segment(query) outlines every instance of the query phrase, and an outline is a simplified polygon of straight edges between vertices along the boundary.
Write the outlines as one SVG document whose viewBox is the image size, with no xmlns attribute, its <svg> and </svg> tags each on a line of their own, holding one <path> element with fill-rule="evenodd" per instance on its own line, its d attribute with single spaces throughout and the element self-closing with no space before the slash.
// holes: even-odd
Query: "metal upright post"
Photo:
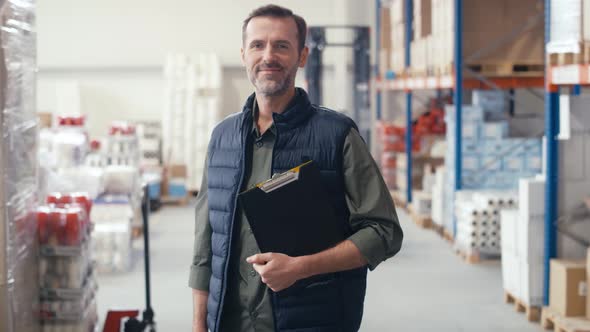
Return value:
<svg viewBox="0 0 590 332">
<path fill-rule="evenodd" d="M 407 176 L 407 203 L 412 203 L 412 172 L 413 174 L 412 165 L 412 98 L 412 93 L 409 89 L 406 93 L 406 142 Z M 412 36 L 413 0 L 405 0 L 405 66 L 407 70 L 410 69 L 411 63 L 410 57 L 411 55 L 411 50 L 410 48 Z"/>
<path fill-rule="evenodd" d="M 383 81 L 385 78 L 380 76 L 380 69 L 381 37 L 381 0 L 375 0 L 376 6 L 376 25 L 375 29 L 376 31 L 376 42 L 375 69 L 375 77 L 379 79 L 379 81 Z M 382 115 L 382 93 L 380 89 L 376 89 L 376 119 L 381 121 Z"/>
<path fill-rule="evenodd" d="M 544 306 L 549 304 L 550 264 L 550 259 L 556 257 L 557 229 L 556 222 L 557 218 L 558 200 L 558 161 L 559 155 L 557 138 L 558 130 L 559 96 L 559 91 L 554 90 L 552 91 L 546 75 L 545 112 L 546 160 L 545 215 L 545 234 L 544 273 Z M 551 5 L 551 0 L 545 0 L 545 32 L 546 44 L 550 39 Z M 546 72 L 551 68 L 546 68 Z"/>
<path fill-rule="evenodd" d="M 322 93 L 321 84 L 323 77 L 323 69 L 322 54 L 326 44 L 325 33 L 325 29 L 322 27 L 310 27 L 308 30 L 308 40 L 310 52 L 305 69 L 305 75 L 307 83 L 307 89 L 311 102 L 318 105 L 322 105 Z"/>
<path fill-rule="evenodd" d="M 455 45 L 454 52 L 454 62 L 455 66 L 454 70 L 455 74 L 454 91 L 455 117 L 455 173 L 454 171 L 455 179 L 455 191 L 461 190 L 462 184 L 462 113 L 463 91 L 463 41 L 462 37 L 463 25 L 463 0 L 454 0 L 455 8 L 455 36 L 454 41 Z M 453 218 L 453 235 L 456 236 L 456 225 L 455 218 Z M 453 207 L 454 205 L 454 195 L 453 196 Z"/>
</svg>

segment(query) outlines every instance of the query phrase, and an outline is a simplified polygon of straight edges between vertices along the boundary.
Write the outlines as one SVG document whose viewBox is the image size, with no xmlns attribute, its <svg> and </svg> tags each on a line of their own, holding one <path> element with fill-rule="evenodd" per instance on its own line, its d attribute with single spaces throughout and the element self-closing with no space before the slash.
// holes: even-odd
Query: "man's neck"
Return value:
<svg viewBox="0 0 590 332">
<path fill-rule="evenodd" d="M 286 93 L 280 96 L 267 96 L 260 94 L 256 93 L 256 100 L 258 109 L 257 120 L 256 120 L 258 128 L 261 134 L 262 134 L 272 125 L 273 119 L 272 117 L 273 113 L 280 113 L 284 112 L 286 108 L 295 95 L 295 88 L 293 87 Z"/>
</svg>

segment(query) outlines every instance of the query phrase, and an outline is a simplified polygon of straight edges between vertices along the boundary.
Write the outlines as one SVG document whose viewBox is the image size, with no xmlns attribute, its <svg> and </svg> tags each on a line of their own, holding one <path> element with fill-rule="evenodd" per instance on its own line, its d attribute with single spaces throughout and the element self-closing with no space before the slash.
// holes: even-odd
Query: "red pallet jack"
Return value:
<svg viewBox="0 0 590 332">
<path fill-rule="evenodd" d="M 142 207 L 141 205 L 144 236 L 144 255 L 146 303 L 146 308 L 143 312 L 141 321 L 139 318 L 140 309 L 124 310 L 109 310 L 103 328 L 103 332 L 155 332 L 154 312 L 151 306 L 150 270 L 149 247 L 149 219 L 150 207 L 148 187 L 146 185 L 143 189 Z"/>
</svg>

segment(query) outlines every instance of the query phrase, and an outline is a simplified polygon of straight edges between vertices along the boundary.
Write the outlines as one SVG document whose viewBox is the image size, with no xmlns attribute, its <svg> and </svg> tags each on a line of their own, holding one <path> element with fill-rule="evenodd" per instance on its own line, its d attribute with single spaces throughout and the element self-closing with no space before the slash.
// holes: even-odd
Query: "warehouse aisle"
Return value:
<svg viewBox="0 0 590 332">
<path fill-rule="evenodd" d="M 540 325 L 528 324 L 522 314 L 515 313 L 512 306 L 504 304 L 502 298 L 501 272 L 499 262 L 479 265 L 465 265 L 451 251 L 448 245 L 432 232 L 422 231 L 412 224 L 404 213 L 399 213 L 406 235 L 405 243 L 400 254 L 393 259 L 380 265 L 375 272 L 370 273 L 362 332 L 412 331 L 435 331 L 440 332 L 463 331 L 508 331 L 515 332 L 540 331 Z M 194 207 L 167 207 L 152 215 L 152 272 L 153 304 L 159 331 L 189 331 L 191 323 L 191 295 L 187 282 L 192 246 Z M 101 276 L 98 298 L 99 314 L 104 319 L 107 308 L 144 308 L 143 270 L 141 243 L 136 243 L 137 263 L 130 274 L 109 276 Z"/>
</svg>

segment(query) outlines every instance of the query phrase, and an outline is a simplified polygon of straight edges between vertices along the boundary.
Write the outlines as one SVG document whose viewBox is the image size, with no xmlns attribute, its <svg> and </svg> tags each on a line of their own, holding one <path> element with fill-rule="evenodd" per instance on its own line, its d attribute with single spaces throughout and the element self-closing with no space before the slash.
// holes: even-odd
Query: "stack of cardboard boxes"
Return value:
<svg viewBox="0 0 590 332">
<path fill-rule="evenodd" d="M 537 0 L 521 0 L 517 1 L 505 0 L 494 1 L 484 0 L 474 0 L 463 3 L 463 58 L 468 67 L 484 74 L 493 74 L 497 76 L 518 74 L 523 68 L 527 71 L 534 67 L 537 74 L 542 74 L 544 59 L 544 48 L 543 9 Z M 454 0 L 414 0 L 413 8 L 412 39 L 410 43 L 411 70 L 417 74 L 450 74 L 453 68 L 454 56 Z M 405 0 L 381 1 L 384 5 L 381 15 L 381 52 L 382 74 L 389 69 L 398 74 L 405 72 Z M 509 42 L 502 42 L 506 36 L 515 35 Z M 564 2 L 580 2 L 582 0 L 569 0 Z M 513 31 L 521 31 L 517 35 Z"/>
<path fill-rule="evenodd" d="M 405 71 L 405 40 L 406 35 L 405 4 L 406 0 L 392 0 L 390 8 L 390 26 L 389 24 L 390 32 L 390 58 L 391 56 L 390 65 L 391 65 L 390 69 L 395 73 L 399 75 Z"/>
<path fill-rule="evenodd" d="M 548 57 L 551 65 L 562 64 L 569 64 L 588 63 L 589 59 L 588 44 L 590 41 L 590 2 L 582 0 L 551 0 L 551 24 L 550 41 L 547 46 Z"/>
<path fill-rule="evenodd" d="M 550 308 L 561 317 L 589 317 L 586 309 L 587 299 L 587 262 L 582 260 L 571 260 L 553 259 L 550 264 Z"/>
</svg>

